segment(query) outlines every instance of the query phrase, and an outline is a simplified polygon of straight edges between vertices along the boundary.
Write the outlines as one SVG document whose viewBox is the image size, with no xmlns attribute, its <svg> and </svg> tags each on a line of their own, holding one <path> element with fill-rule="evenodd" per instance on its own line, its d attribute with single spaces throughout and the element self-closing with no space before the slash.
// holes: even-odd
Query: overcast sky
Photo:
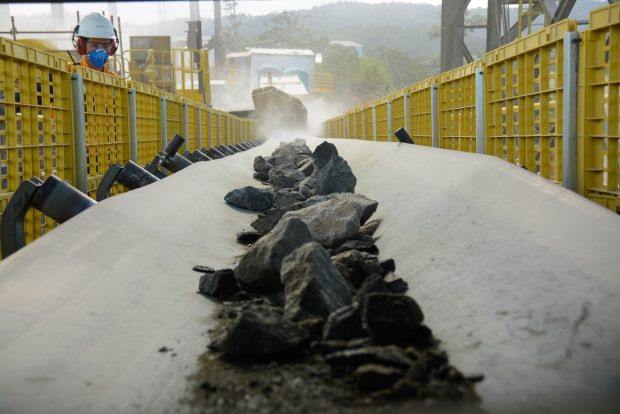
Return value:
<svg viewBox="0 0 620 414">
<path fill-rule="evenodd" d="M 146 1 L 144 2 L 116 2 L 117 14 L 125 21 L 133 20 L 134 23 L 147 23 L 159 21 L 160 17 L 168 18 L 189 17 L 189 1 Z M 252 15 L 258 15 L 289 10 L 309 9 L 324 4 L 338 2 L 342 0 L 243 0 L 238 2 L 238 13 L 244 13 Z M 33 4 L 23 3 L 10 3 L 10 15 L 27 15 L 40 14 L 51 11 L 51 5 L 44 3 Z M 64 3 L 65 13 L 75 14 L 78 9 L 81 14 L 94 11 L 104 11 L 109 15 L 109 2 L 90 3 L 85 2 L 83 3 Z M 200 11 L 201 17 L 213 17 L 213 6 L 211 1 L 200 1 Z M 413 3 L 423 3 L 437 5 L 441 5 L 441 0 L 402 0 L 398 2 Z M 488 0 L 471 0 L 470 7 L 486 7 Z M 384 0 L 355 0 L 359 2 L 378 4 L 389 2 Z"/>
</svg>

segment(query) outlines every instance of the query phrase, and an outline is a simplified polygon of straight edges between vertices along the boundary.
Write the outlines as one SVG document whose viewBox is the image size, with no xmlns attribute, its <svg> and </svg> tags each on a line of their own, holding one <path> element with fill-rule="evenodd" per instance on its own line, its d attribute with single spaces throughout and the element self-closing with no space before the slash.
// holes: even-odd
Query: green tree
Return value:
<svg viewBox="0 0 620 414">
<path fill-rule="evenodd" d="M 379 47 L 368 52 L 369 56 L 377 59 L 384 63 L 387 67 L 392 76 L 394 88 L 398 89 L 429 77 L 436 73 L 438 69 L 432 62 L 422 61 L 413 57 L 403 50 L 385 47 Z"/>
<path fill-rule="evenodd" d="M 264 47 L 274 47 L 309 48 L 311 47 L 314 36 L 310 29 L 306 26 L 302 18 L 288 12 L 282 12 L 272 17 L 268 24 L 268 29 L 255 37 L 254 43 Z"/>
<path fill-rule="evenodd" d="M 373 58 L 360 58 L 359 74 L 354 82 L 356 93 L 362 100 L 368 100 L 388 94 L 393 88 L 393 82 L 392 75 L 385 63 Z"/>
</svg>

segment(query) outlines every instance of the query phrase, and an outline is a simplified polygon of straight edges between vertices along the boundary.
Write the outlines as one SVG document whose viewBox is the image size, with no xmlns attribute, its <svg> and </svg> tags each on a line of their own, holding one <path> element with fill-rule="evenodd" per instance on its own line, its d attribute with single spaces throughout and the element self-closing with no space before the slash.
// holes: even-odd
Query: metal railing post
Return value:
<svg viewBox="0 0 620 414">
<path fill-rule="evenodd" d="M 364 110 L 362 110 L 362 138 L 363 140 L 367 140 L 366 125 L 366 111 Z"/>
<path fill-rule="evenodd" d="M 129 135 L 130 139 L 129 144 L 130 156 L 130 160 L 137 163 L 138 153 L 137 128 L 136 96 L 135 89 L 131 88 L 128 91 L 128 99 L 129 121 Z"/>
<path fill-rule="evenodd" d="M 372 110 L 372 121 L 373 137 L 373 141 L 377 141 L 377 129 L 376 110 L 376 106 L 373 105 Z"/>
<path fill-rule="evenodd" d="M 218 113 L 218 146 L 221 145 L 222 145 L 222 126 L 221 113 Z"/>
<path fill-rule="evenodd" d="M 563 140 L 562 144 L 563 152 L 563 186 L 573 191 L 577 191 L 577 99 L 578 81 L 579 51 L 579 32 L 568 32 L 564 34 L 563 71 Z"/>
<path fill-rule="evenodd" d="M 213 115 L 211 111 L 207 109 L 207 120 L 208 140 L 208 146 L 210 149 L 213 145 L 212 138 L 212 119 Z"/>
<path fill-rule="evenodd" d="M 484 72 L 483 68 L 477 68 L 475 72 L 475 92 L 476 94 L 475 99 L 476 127 L 476 152 L 479 154 L 485 154 L 485 107 Z"/>
<path fill-rule="evenodd" d="M 431 89 L 431 117 L 432 139 L 432 146 L 438 148 L 439 146 L 439 130 L 438 107 L 438 88 L 436 84 L 432 84 Z"/>
<path fill-rule="evenodd" d="M 189 149 L 189 131 L 188 112 L 189 108 L 187 103 L 184 103 L 182 108 L 183 108 L 182 112 L 183 132 L 183 133 L 185 140 L 182 146 L 181 147 L 182 152 L 190 150 Z"/>
<path fill-rule="evenodd" d="M 87 173 L 86 146 L 85 141 L 85 119 L 82 77 L 78 72 L 71 75 L 72 85 L 73 124 L 74 134 L 74 155 L 75 159 L 74 168 L 74 177 L 75 187 L 82 192 L 88 194 Z"/>
<path fill-rule="evenodd" d="M 392 101 L 388 99 L 387 106 L 387 141 L 390 142 L 392 141 L 391 134 L 392 136 Z"/>
<path fill-rule="evenodd" d="M 411 133 L 410 126 L 410 107 L 409 103 L 410 99 L 410 94 L 405 92 L 403 101 L 404 109 L 403 107 L 404 119 L 404 127 L 407 132 Z"/>
<path fill-rule="evenodd" d="M 357 139 L 357 132 L 358 134 L 357 127 L 357 112 L 354 112 L 353 115 L 353 139 Z"/>
<path fill-rule="evenodd" d="M 202 148 L 202 131 L 201 110 L 200 108 L 196 108 L 196 149 L 201 150 Z"/>
<path fill-rule="evenodd" d="M 162 149 L 166 146 L 167 142 L 167 124 L 166 101 L 166 97 L 161 97 L 161 147 Z"/>
</svg>

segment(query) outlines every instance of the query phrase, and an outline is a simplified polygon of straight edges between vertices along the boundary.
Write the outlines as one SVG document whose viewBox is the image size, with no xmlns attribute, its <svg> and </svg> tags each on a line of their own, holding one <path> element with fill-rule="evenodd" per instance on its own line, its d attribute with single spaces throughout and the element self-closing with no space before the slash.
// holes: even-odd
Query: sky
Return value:
<svg viewBox="0 0 620 414">
<path fill-rule="evenodd" d="M 189 1 L 146 1 L 144 2 L 116 2 L 117 14 L 121 16 L 122 20 L 137 23 L 152 23 L 160 20 L 162 16 L 169 19 L 174 18 L 189 17 Z M 307 9 L 325 4 L 338 2 L 342 0 L 243 0 L 238 2 L 237 12 L 253 15 L 260 15 L 289 10 Z M 10 3 L 10 15 L 28 15 L 41 14 L 46 12 L 51 13 L 50 3 Z M 99 12 L 104 11 L 109 15 L 109 2 L 85 3 L 64 3 L 65 13 L 75 14 L 78 9 L 82 14 L 95 11 Z M 200 1 L 200 17 L 213 17 L 213 6 L 211 1 Z M 437 5 L 441 5 L 441 0 L 402 0 L 398 2 L 413 3 L 423 3 Z M 488 0 L 471 0 L 470 7 L 486 7 Z M 359 2 L 376 4 L 389 2 L 385 0 L 355 0 Z M 0 30 L 7 30 L 3 26 L 8 23 L 3 19 L 0 23 Z"/>
</svg>

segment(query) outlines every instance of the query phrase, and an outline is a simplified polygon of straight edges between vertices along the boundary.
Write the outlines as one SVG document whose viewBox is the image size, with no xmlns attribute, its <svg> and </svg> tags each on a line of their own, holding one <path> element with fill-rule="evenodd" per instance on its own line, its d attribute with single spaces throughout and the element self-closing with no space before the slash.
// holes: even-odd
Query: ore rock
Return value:
<svg viewBox="0 0 620 414">
<path fill-rule="evenodd" d="M 360 233 L 370 236 L 373 236 L 376 232 L 380 225 L 382 221 L 381 219 L 375 219 L 363 225 L 360 229 Z"/>
<path fill-rule="evenodd" d="M 354 299 L 362 304 L 366 296 L 371 293 L 392 293 L 392 292 L 379 274 L 373 274 L 366 278 L 360 286 L 357 291 Z"/>
<path fill-rule="evenodd" d="M 354 288 L 359 288 L 365 279 L 372 274 L 379 273 L 383 270 L 377 261 L 376 256 L 372 256 L 366 253 L 363 253 L 356 250 L 350 250 L 334 256 L 333 255 L 332 260 L 339 271 Z"/>
<path fill-rule="evenodd" d="M 272 164 L 265 160 L 265 158 L 261 156 L 257 156 L 254 160 L 253 166 L 254 170 L 258 173 L 263 173 L 261 172 L 267 173 L 273 166 Z"/>
<path fill-rule="evenodd" d="M 259 233 L 254 231 L 242 231 L 244 232 L 240 232 L 236 233 L 236 239 L 239 243 L 247 245 L 248 244 L 252 244 L 262 237 L 262 234 Z"/>
<path fill-rule="evenodd" d="M 283 258 L 305 243 L 312 241 L 312 236 L 303 221 L 295 218 L 283 218 L 271 232 L 257 241 L 244 256 L 235 270 L 235 275 L 240 286 L 248 292 L 272 292 L 282 290 L 283 286 L 280 280 L 280 269 Z"/>
<path fill-rule="evenodd" d="M 255 188 L 256 187 L 247 186 L 242 188 L 233 190 L 226 194 L 225 198 L 224 198 L 227 203 L 237 207 L 249 210 L 258 211 L 266 210 L 272 207 L 274 201 L 274 197 L 272 192 L 268 190 Z"/>
<path fill-rule="evenodd" d="M 323 329 L 323 341 L 336 340 L 348 340 L 358 338 L 367 337 L 368 334 L 362 325 L 361 308 L 356 302 L 351 305 L 343 307 L 331 313 L 328 318 Z"/>
<path fill-rule="evenodd" d="M 232 269 L 221 269 L 223 270 L 218 270 L 213 273 L 206 273 L 200 278 L 199 287 L 200 293 L 216 299 L 223 299 L 231 297 L 239 291 L 239 287 L 237 283 Z"/>
<path fill-rule="evenodd" d="M 334 247 L 356 235 L 359 231 L 362 208 L 357 204 L 349 200 L 331 200 L 298 210 L 286 213 L 283 218 L 294 217 L 303 221 L 307 226 L 313 238 L 324 246 L 329 247 Z"/>
<path fill-rule="evenodd" d="M 280 272 L 282 284 L 284 285 L 285 301 L 284 314 L 291 320 L 301 320 L 312 317 L 320 317 L 327 318 L 331 312 L 343 306 L 350 304 L 352 299 L 352 293 L 346 282 L 333 264 L 327 251 L 319 244 L 315 242 L 310 242 L 298 248 L 285 257 L 282 261 Z"/>
<path fill-rule="evenodd" d="M 337 148 L 332 144 L 325 141 L 317 146 L 312 154 L 312 157 L 316 170 L 323 168 L 328 162 L 334 158 L 339 156 Z"/>
<path fill-rule="evenodd" d="M 405 344 L 410 342 L 415 339 L 415 333 L 423 321 L 423 314 L 419 306 L 414 299 L 408 296 L 404 295 L 381 293 L 372 293 L 365 296 L 362 316 L 364 324 L 374 342 L 378 344 Z"/>
<path fill-rule="evenodd" d="M 410 368 L 413 362 L 407 356 L 401 348 L 393 345 L 387 346 L 371 346 L 354 349 L 335 352 L 326 355 L 326 361 L 330 366 L 337 367 L 358 367 L 367 364 L 377 364 L 396 368 L 406 370 Z"/>
<path fill-rule="evenodd" d="M 359 391 L 364 392 L 372 392 L 384 389 L 389 388 L 399 379 L 403 378 L 403 371 L 399 369 L 376 364 L 365 364 L 356 369 L 353 375 L 357 383 Z"/>
<path fill-rule="evenodd" d="M 250 306 L 243 311 L 237 320 L 222 337 L 212 343 L 211 347 L 227 356 L 246 358 L 273 356 L 281 354 L 286 354 L 300 350 L 307 343 L 308 337 L 307 332 L 296 324 L 284 318 L 281 313 L 272 308 L 264 306 Z"/>
<path fill-rule="evenodd" d="M 290 188 L 294 186 L 299 182 L 306 178 L 304 174 L 296 170 L 293 164 L 287 163 L 273 168 L 269 171 L 268 178 L 269 176 L 268 182 L 272 184 L 276 188 Z"/>
<path fill-rule="evenodd" d="M 334 193 L 354 192 L 357 180 L 350 167 L 346 161 L 340 157 L 336 157 L 329 161 L 324 167 L 319 170 L 316 180 L 317 181 L 316 188 L 317 194 L 322 195 Z"/>
</svg>

